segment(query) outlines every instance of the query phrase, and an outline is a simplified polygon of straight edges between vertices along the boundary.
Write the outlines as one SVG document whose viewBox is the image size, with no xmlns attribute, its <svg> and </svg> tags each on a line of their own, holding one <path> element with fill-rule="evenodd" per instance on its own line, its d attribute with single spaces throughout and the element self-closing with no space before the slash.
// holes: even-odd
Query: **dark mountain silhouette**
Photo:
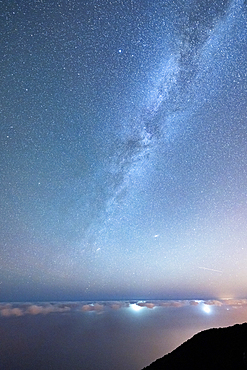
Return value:
<svg viewBox="0 0 247 370">
<path fill-rule="evenodd" d="M 239 325 L 235 325 L 231 327 L 205 330 L 197 334 L 170 353 L 152 363 L 152 364 L 144 368 L 146 370 L 185 370 L 189 369 L 212 370 L 234 370 L 247 369 L 247 323 Z"/>
</svg>

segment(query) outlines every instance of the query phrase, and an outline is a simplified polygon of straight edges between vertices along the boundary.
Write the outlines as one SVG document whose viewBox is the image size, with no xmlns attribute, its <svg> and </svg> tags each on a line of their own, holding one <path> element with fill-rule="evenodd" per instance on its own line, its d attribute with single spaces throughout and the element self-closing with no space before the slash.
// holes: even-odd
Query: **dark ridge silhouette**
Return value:
<svg viewBox="0 0 247 370">
<path fill-rule="evenodd" d="M 240 325 L 238 324 L 231 327 L 205 330 L 197 334 L 170 353 L 152 363 L 152 364 L 144 368 L 146 370 L 185 370 L 189 369 L 212 370 L 234 370 L 247 369 L 247 323 L 245 323 Z"/>
</svg>

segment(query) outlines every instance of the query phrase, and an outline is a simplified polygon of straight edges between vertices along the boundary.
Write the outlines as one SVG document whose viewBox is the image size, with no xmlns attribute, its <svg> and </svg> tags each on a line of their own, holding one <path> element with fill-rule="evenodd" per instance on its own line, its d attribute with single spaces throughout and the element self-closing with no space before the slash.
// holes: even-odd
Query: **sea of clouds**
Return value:
<svg viewBox="0 0 247 370">
<path fill-rule="evenodd" d="M 84 313 L 91 312 L 101 313 L 105 311 L 113 310 L 117 310 L 125 308 L 139 308 L 154 309 L 158 307 L 167 308 L 178 308 L 188 306 L 195 306 L 202 304 L 212 306 L 223 306 L 235 309 L 247 306 L 247 299 L 226 299 L 222 300 L 182 300 L 156 301 L 108 301 L 86 302 L 59 302 L 21 303 L 0 303 L 0 316 L 5 317 L 29 315 L 46 315 L 54 313 L 80 312 Z"/>
</svg>

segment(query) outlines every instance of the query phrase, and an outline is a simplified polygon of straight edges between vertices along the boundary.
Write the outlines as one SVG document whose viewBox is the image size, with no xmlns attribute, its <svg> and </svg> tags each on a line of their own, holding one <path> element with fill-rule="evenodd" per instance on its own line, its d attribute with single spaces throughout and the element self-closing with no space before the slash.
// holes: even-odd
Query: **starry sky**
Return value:
<svg viewBox="0 0 247 370">
<path fill-rule="evenodd" d="M 176 299 L 241 298 L 247 295 L 247 31 L 247 2 L 242 0 L 91 0 L 31 1 L 8 0 L 0 2 L 0 130 L 1 135 L 0 178 L 0 301 L 115 299 Z"/>
</svg>

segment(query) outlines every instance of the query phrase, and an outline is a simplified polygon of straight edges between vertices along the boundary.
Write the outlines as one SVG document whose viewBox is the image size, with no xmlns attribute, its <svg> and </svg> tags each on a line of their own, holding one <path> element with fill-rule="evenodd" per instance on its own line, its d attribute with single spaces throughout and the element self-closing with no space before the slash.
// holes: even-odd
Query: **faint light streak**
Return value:
<svg viewBox="0 0 247 370">
<path fill-rule="evenodd" d="M 215 269 L 213 269 L 205 267 L 199 267 L 199 269 L 201 269 L 205 270 L 219 273 L 223 273 L 223 271 Z"/>
</svg>

